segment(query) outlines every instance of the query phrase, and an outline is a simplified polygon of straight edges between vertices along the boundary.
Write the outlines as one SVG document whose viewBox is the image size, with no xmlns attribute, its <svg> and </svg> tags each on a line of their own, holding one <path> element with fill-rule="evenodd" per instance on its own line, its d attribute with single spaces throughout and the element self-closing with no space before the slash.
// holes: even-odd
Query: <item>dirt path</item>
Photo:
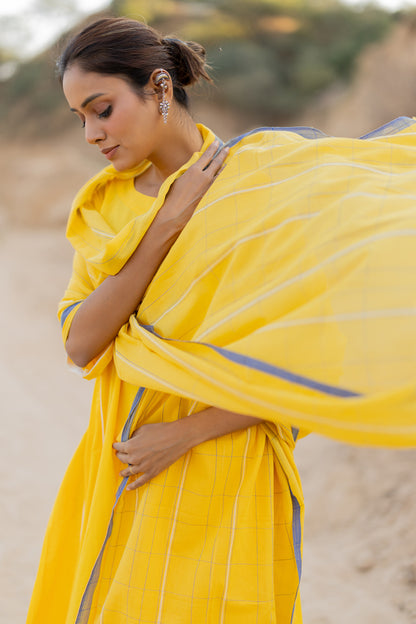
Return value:
<svg viewBox="0 0 416 624">
<path fill-rule="evenodd" d="M 2 426 L 0 430 L 0 446 L 2 450 L 2 460 L 0 465 L 2 558 L 0 582 L 0 624 L 19 624 L 24 622 L 39 557 L 43 536 L 53 500 L 65 469 L 88 421 L 89 384 L 67 370 L 56 315 L 56 306 L 67 280 L 72 254 L 60 230 L 9 230 L 0 238 L 0 288 L 2 293 L 0 346 L 1 396 Z"/>
</svg>

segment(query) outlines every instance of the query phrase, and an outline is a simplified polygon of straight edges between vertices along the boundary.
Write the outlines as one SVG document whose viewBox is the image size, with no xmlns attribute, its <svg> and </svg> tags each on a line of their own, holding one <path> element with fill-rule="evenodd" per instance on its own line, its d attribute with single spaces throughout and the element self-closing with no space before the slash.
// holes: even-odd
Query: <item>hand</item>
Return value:
<svg viewBox="0 0 416 624">
<path fill-rule="evenodd" d="M 184 172 L 172 185 L 159 212 L 159 217 L 176 223 L 179 231 L 181 231 L 191 217 L 195 209 L 203 196 L 208 190 L 224 167 L 224 162 L 229 153 L 229 148 L 223 148 L 216 154 L 220 144 L 218 140 L 215 140 L 195 163 Z"/>
<path fill-rule="evenodd" d="M 140 477 L 127 486 L 126 490 L 133 490 L 143 485 L 166 469 L 189 450 L 192 446 L 179 425 L 180 420 L 168 423 L 145 424 L 135 431 L 129 441 L 112 444 L 117 456 L 123 463 L 129 464 L 128 468 L 121 471 L 121 477 L 129 477 L 141 473 Z"/>
</svg>

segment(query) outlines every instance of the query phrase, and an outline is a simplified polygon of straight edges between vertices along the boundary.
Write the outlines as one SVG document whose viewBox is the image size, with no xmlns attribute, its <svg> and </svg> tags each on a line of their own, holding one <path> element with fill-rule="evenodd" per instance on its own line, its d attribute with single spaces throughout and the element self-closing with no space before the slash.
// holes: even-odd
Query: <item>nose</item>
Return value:
<svg viewBox="0 0 416 624">
<path fill-rule="evenodd" d="M 85 137 L 86 141 L 90 144 L 96 144 L 105 139 L 106 137 L 104 130 L 98 120 L 94 120 L 88 119 L 90 120 L 85 120 Z"/>
</svg>

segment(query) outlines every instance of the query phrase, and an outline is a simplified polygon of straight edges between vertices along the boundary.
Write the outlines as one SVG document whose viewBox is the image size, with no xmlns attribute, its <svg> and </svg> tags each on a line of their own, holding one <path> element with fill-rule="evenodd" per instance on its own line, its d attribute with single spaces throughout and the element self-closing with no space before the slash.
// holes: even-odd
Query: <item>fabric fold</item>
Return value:
<svg viewBox="0 0 416 624">
<path fill-rule="evenodd" d="M 156 273 L 136 313 L 124 325 L 111 345 L 82 371 L 85 377 L 95 379 L 90 423 L 64 481 L 51 518 L 27 624 L 85 623 L 146 621 L 169 623 L 175 621 L 221 622 L 264 621 L 276 624 L 300 624 L 299 583 L 301 570 L 303 503 L 301 485 L 293 457 L 295 439 L 311 431 L 351 443 L 409 447 L 416 444 L 416 172 L 416 121 L 402 117 L 362 139 L 333 138 L 309 128 L 262 128 L 232 140 L 227 165 L 207 192 Z M 65 342 L 78 307 L 109 275 L 115 275 L 135 250 L 176 178 L 197 160 L 199 152 L 165 182 L 153 204 L 141 204 L 132 182 L 150 163 L 121 174 L 109 167 L 92 179 L 76 197 L 66 232 L 75 252 L 72 278 L 58 310 Z M 124 492 L 119 472 L 123 467 L 112 451 L 112 442 L 146 424 L 175 421 L 211 405 L 263 418 L 264 424 L 201 444 L 136 492 Z M 210 130 L 199 125 L 205 151 L 215 138 Z M 57 551 L 67 564 L 64 572 L 57 559 Z"/>
</svg>

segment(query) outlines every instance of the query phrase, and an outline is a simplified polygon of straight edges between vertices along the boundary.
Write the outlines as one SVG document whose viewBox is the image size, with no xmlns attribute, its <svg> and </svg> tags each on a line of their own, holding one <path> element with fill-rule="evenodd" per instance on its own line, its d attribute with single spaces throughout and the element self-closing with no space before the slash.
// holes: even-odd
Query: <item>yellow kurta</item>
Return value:
<svg viewBox="0 0 416 624">
<path fill-rule="evenodd" d="M 107 349 L 83 371 L 86 378 L 96 378 L 90 425 L 68 470 L 51 517 L 27 624 L 215 623 L 250 622 L 285 624 L 302 622 L 297 595 L 301 568 L 302 492 L 292 453 L 298 430 L 313 431 L 355 443 L 408 446 L 416 443 L 416 167 L 416 123 L 403 117 L 363 139 L 332 139 L 310 129 L 260 129 L 233 141 L 227 166 L 207 193 L 156 274 L 138 310 Z M 75 249 L 74 272 L 59 311 L 65 340 L 73 318 L 82 302 L 108 275 L 117 273 L 133 252 L 156 213 L 174 179 L 199 157 L 195 156 L 164 183 L 156 200 L 139 195 L 134 188 L 134 177 L 147 166 L 121 174 L 109 166 L 80 190 L 68 222 L 68 237 Z M 202 443 L 141 489 L 127 493 L 112 446 L 115 439 L 127 439 L 142 423 L 167 422 L 201 410 L 207 404 L 264 418 L 266 424 Z M 215 136 L 201 126 L 205 150 Z"/>
</svg>

